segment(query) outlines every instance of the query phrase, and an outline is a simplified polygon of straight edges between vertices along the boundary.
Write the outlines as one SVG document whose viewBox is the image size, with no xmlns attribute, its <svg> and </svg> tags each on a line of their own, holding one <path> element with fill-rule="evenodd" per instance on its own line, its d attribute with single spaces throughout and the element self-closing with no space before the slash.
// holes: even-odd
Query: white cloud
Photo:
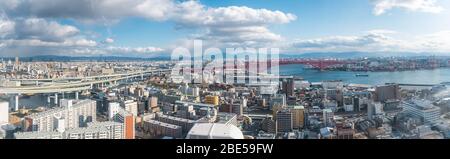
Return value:
<svg viewBox="0 0 450 159">
<path fill-rule="evenodd" d="M 107 38 L 102 42 L 108 44 L 114 43 L 115 40 L 112 38 Z"/>
<path fill-rule="evenodd" d="M 10 21 L 5 19 L 0 19 L 0 38 L 3 38 L 14 33 L 15 22 L 14 21 Z"/>
<path fill-rule="evenodd" d="M 68 55 L 66 53 L 70 50 L 89 47 L 96 47 L 98 42 L 84 38 L 76 27 L 68 25 L 63 25 L 57 22 L 48 20 L 41 18 L 17 18 L 13 19 L 1 18 L 4 20 L 0 20 L 0 45 L 2 46 L 0 52 L 2 56 L 11 55 L 32 55 L 47 54 Z"/>
<path fill-rule="evenodd" d="M 17 20 L 16 23 L 15 34 L 16 38 L 21 39 L 37 39 L 45 41 L 63 41 L 67 38 L 72 37 L 76 35 L 80 32 L 76 27 L 68 25 L 62 25 L 56 22 L 38 18 L 31 18 L 29 19 L 21 20 Z"/>
<path fill-rule="evenodd" d="M 385 49 L 394 43 L 396 41 L 390 37 L 380 34 L 371 33 L 366 35 L 358 36 L 334 36 L 314 39 L 306 40 L 300 40 L 293 43 L 293 47 L 306 51 L 360 51 L 364 49 Z"/>
<path fill-rule="evenodd" d="M 417 11 L 431 13 L 437 13 L 441 12 L 445 9 L 444 8 L 436 4 L 438 2 L 435 0 L 372 0 L 373 4 L 375 5 L 374 8 L 373 13 L 376 15 L 381 15 L 392 9 L 397 8 L 405 9 L 411 11 Z"/>
<path fill-rule="evenodd" d="M 450 30 L 446 30 L 448 31 L 442 31 L 430 34 L 418 36 L 414 38 L 411 41 L 413 47 L 408 49 L 413 49 L 418 51 L 427 52 L 450 52 Z"/>
<path fill-rule="evenodd" d="M 3 42 L 6 46 L 17 47 L 93 47 L 97 45 L 95 41 L 83 39 L 70 39 L 60 42 L 54 42 L 44 41 L 36 39 L 13 40 L 11 40 L 11 39 L 9 40 L 3 40 Z"/>
<path fill-rule="evenodd" d="M 184 28 L 192 28 L 204 30 L 202 32 L 192 36 L 189 40 L 196 39 L 204 40 L 205 45 L 217 47 L 252 47 L 265 46 L 283 40 L 282 36 L 269 31 L 268 26 L 274 24 L 283 24 L 291 22 L 297 18 L 295 15 L 278 11 L 273 11 L 265 9 L 255 9 L 244 6 L 234 6 L 214 8 L 204 6 L 196 1 L 189 1 L 180 4 L 174 18 L 179 27 Z"/>
<path fill-rule="evenodd" d="M 115 53 L 133 53 L 144 54 L 160 52 L 164 51 L 164 49 L 156 47 L 138 47 L 134 48 L 130 47 L 116 47 L 113 46 L 109 47 L 105 50 Z"/>
<path fill-rule="evenodd" d="M 449 53 L 450 51 L 450 31 L 443 31 L 426 35 L 414 36 L 410 36 L 405 39 L 401 39 L 390 36 L 394 31 L 385 32 L 381 31 L 374 31 L 369 31 L 366 34 L 358 36 L 334 36 L 311 39 L 298 40 L 292 43 L 288 49 L 301 52 L 351 52 L 355 51 L 366 52 L 422 52 Z"/>
<path fill-rule="evenodd" d="M 157 21 L 173 21 L 178 29 L 190 29 L 200 33 L 191 35 L 191 38 L 208 40 L 209 43 L 218 47 L 240 44 L 244 47 L 249 45 L 253 46 L 256 44 L 261 46 L 282 40 L 281 36 L 272 32 L 268 29 L 269 25 L 289 23 L 297 18 L 295 15 L 279 11 L 275 11 L 264 9 L 255 9 L 244 6 L 212 7 L 205 6 L 198 1 L 190 0 L 185 1 L 167 0 L 98 0 L 94 1 L 88 0 L 60 0 L 56 1 L 52 0 L 17 0 L 21 2 L 16 5 L 12 5 L 8 11 L 12 15 L 23 17 L 62 18 L 74 19 L 82 22 L 97 23 L 103 23 L 108 24 L 127 17 L 139 17 Z"/>
</svg>

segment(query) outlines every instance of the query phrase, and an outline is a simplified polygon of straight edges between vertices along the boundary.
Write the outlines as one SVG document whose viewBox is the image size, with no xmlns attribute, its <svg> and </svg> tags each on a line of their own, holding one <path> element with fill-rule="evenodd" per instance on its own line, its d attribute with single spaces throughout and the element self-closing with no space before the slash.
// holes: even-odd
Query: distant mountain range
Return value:
<svg viewBox="0 0 450 159">
<path fill-rule="evenodd" d="M 46 55 L 42 55 L 40 56 L 24 57 L 20 57 L 20 61 L 108 61 L 155 61 L 170 60 L 170 57 L 163 57 L 165 56 L 159 57 L 152 57 L 146 58 L 136 57 L 132 57 L 112 56 L 66 56 Z M 14 60 L 13 56 L 8 58 L 2 58 L 5 60 Z"/>
<path fill-rule="evenodd" d="M 450 53 L 441 53 L 437 54 L 431 53 L 400 53 L 394 52 L 390 53 L 370 52 L 338 52 L 340 53 L 334 52 L 327 53 L 325 52 L 318 52 L 314 53 L 299 53 L 301 54 L 296 53 L 284 54 L 280 55 L 280 57 L 285 58 L 362 58 L 366 57 L 370 58 L 377 57 L 417 57 L 436 56 L 450 56 Z"/>
<path fill-rule="evenodd" d="M 437 54 L 429 53 L 379 53 L 357 52 L 343 52 L 339 53 L 333 52 L 325 53 L 327 52 L 318 52 L 314 53 L 289 53 L 280 55 L 281 58 L 340 58 L 344 59 L 353 58 L 362 58 L 366 57 L 370 58 L 377 57 L 416 57 L 439 56 L 445 56 L 450 57 L 450 53 L 441 53 Z M 66 56 L 48 55 L 44 55 L 28 57 L 20 57 L 20 61 L 156 61 L 169 60 L 171 59 L 170 54 L 161 54 L 161 55 L 150 57 L 135 57 L 113 56 Z M 4 57 L 3 60 L 14 60 L 14 57 Z"/>
</svg>

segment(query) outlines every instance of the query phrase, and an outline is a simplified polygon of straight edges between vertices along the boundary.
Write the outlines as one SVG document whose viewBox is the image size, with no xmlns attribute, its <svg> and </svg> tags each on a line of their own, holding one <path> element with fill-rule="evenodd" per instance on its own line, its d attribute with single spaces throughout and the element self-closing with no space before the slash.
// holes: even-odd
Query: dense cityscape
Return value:
<svg viewBox="0 0 450 159">
<path fill-rule="evenodd" d="M 149 156 L 162 154 L 165 158 L 195 158 L 200 157 L 262 159 L 276 157 L 279 153 L 302 157 L 306 154 L 362 157 L 352 153 L 382 149 L 384 154 L 395 151 L 401 155 L 416 151 L 412 149 L 399 153 L 400 142 L 413 143 L 402 139 L 450 139 L 450 20 L 450 1 L 426 0 L 308 0 L 282 1 L 272 0 L 256 1 L 222 0 L 0 0 L 0 144 L 6 143 L 8 147 L 21 151 L 15 155 L 70 151 L 66 154 L 57 156 L 61 158 L 70 154 L 88 154 L 87 149 L 103 157 L 134 154 Z M 90 142 L 93 149 L 78 145 L 72 150 L 58 143 Z M 41 152 L 35 144 L 52 144 L 56 145 Z M 375 142 L 375 149 L 357 144 Z M 347 139 L 347 145 L 332 145 L 342 139 Z M 393 142 L 392 149 L 377 144 Z M 29 142 L 31 146 L 14 146 L 21 142 Z M 143 148 L 143 151 L 125 145 L 125 143 Z M 61 139 L 42 142 L 34 139 Z M 427 145 L 413 146 L 427 153 L 421 149 Z M 222 140 L 198 140 L 194 139 L 226 139 Z M 103 152 L 97 148 L 107 148 Z"/>
<path fill-rule="evenodd" d="M 311 81 L 300 76 L 282 75 L 284 76 L 261 75 L 257 78 L 269 79 L 268 82 L 253 82 L 247 79 L 242 83 L 236 83 L 237 76 L 230 81 L 219 81 L 208 78 L 217 74 L 217 70 L 189 76 L 202 79 L 185 82 L 185 75 L 174 75 L 173 70 L 177 63 L 173 61 L 85 61 L 21 61 L 19 57 L 2 59 L 0 66 L 0 126 L 0 138 L 9 139 L 446 139 L 450 138 L 450 95 L 448 87 L 450 80 L 439 83 L 387 83 L 380 85 L 348 83 L 337 78 L 333 80 Z M 360 71 L 352 78 L 370 78 L 366 71 L 388 71 L 395 72 L 408 70 L 437 69 L 446 69 L 450 66 L 448 58 L 430 57 L 418 58 L 402 57 L 351 59 L 281 59 L 279 63 L 282 70 L 282 65 L 304 65 L 309 69 L 325 73 L 338 70 L 351 71 Z M 236 76 L 240 72 L 249 72 L 245 68 L 233 69 Z M 224 68 L 223 72 L 230 71 Z"/>
</svg>

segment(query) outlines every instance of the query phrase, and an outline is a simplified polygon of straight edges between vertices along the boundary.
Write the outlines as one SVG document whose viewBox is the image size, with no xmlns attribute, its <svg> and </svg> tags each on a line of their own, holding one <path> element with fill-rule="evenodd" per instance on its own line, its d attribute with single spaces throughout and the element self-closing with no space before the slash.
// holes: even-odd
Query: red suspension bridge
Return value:
<svg viewBox="0 0 450 159">
<path fill-rule="evenodd" d="M 280 59 L 279 61 L 279 65 L 299 64 L 307 65 L 311 66 L 316 69 L 323 70 L 325 69 L 333 66 L 347 64 L 352 62 L 346 61 L 337 60 L 319 59 Z"/>
</svg>

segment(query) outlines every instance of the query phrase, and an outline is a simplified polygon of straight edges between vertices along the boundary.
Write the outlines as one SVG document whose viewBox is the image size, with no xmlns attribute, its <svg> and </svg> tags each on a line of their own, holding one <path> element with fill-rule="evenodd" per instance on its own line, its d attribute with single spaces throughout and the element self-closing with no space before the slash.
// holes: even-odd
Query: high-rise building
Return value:
<svg viewBox="0 0 450 159">
<path fill-rule="evenodd" d="M 383 105 L 379 102 L 372 102 L 368 103 L 367 107 L 367 111 L 368 119 L 374 119 L 374 116 L 378 115 L 382 115 L 383 113 Z"/>
<path fill-rule="evenodd" d="M 219 105 L 219 96 L 206 96 L 205 99 L 205 103 L 215 105 L 215 106 Z"/>
<path fill-rule="evenodd" d="M 293 127 L 294 129 L 298 129 L 303 128 L 304 124 L 304 107 L 302 106 L 292 106 L 294 107 L 290 107 L 290 111 L 292 112 L 293 118 L 292 116 L 293 122 Z"/>
<path fill-rule="evenodd" d="M 111 103 L 109 103 L 108 114 L 108 118 L 111 120 L 113 120 L 115 117 L 119 112 L 121 110 L 120 105 L 119 103 L 113 102 Z"/>
<path fill-rule="evenodd" d="M 262 130 L 266 131 L 267 133 L 271 133 L 276 134 L 277 132 L 277 122 L 271 118 L 266 118 L 262 120 L 261 125 Z"/>
<path fill-rule="evenodd" d="M 280 132 L 288 132 L 292 131 L 293 127 L 293 119 L 292 121 L 293 116 L 292 112 L 289 111 L 289 109 L 283 109 L 279 111 L 278 110 L 276 118 L 277 126 L 277 131 Z"/>
<path fill-rule="evenodd" d="M 323 120 L 324 126 L 329 127 L 333 126 L 332 125 L 332 123 L 334 115 L 333 111 L 330 109 L 323 109 L 322 114 L 323 112 Z"/>
<path fill-rule="evenodd" d="M 247 106 L 248 101 L 247 98 L 243 97 L 242 97 L 240 101 L 241 104 L 243 108 L 246 108 Z"/>
<path fill-rule="evenodd" d="M 192 96 L 196 97 L 200 96 L 200 88 L 198 87 L 194 87 L 190 89 L 192 89 Z"/>
<path fill-rule="evenodd" d="M 123 130 L 124 135 L 124 139 L 134 139 L 135 137 L 135 126 L 136 124 L 135 115 L 127 111 L 123 108 L 122 107 L 118 107 L 117 104 L 114 104 L 112 109 L 110 109 L 114 111 L 110 111 L 111 116 L 113 116 L 112 121 L 117 122 L 123 124 L 123 126 L 124 132 Z"/>
<path fill-rule="evenodd" d="M 19 57 L 15 57 L 15 65 L 16 69 L 19 69 L 20 63 Z"/>
<path fill-rule="evenodd" d="M 8 102 L 0 101 L 0 125 L 9 123 L 9 104 Z"/>
<path fill-rule="evenodd" d="M 286 78 L 288 79 L 284 79 L 282 83 L 282 90 L 286 95 L 287 96 L 293 96 L 294 94 L 295 86 L 294 79 L 292 78 Z"/>
<path fill-rule="evenodd" d="M 65 127 L 66 129 L 82 127 L 87 125 L 87 123 L 91 122 L 96 121 L 96 102 L 92 100 L 85 100 L 77 101 L 67 100 L 68 103 L 64 103 L 65 107 L 58 107 L 44 112 L 32 114 L 25 117 L 25 131 L 52 131 L 56 130 L 56 119 L 65 119 Z"/>
<path fill-rule="evenodd" d="M 390 99 L 401 99 L 400 86 L 396 84 L 394 84 L 390 85 L 378 86 L 375 88 L 375 101 L 382 102 L 384 102 Z"/>
<path fill-rule="evenodd" d="M 132 100 L 129 100 L 122 102 L 122 104 L 125 110 L 130 113 L 134 115 L 135 116 L 139 115 L 138 114 L 138 103 L 136 101 Z"/>
<path fill-rule="evenodd" d="M 149 103 L 148 102 L 149 108 L 149 109 L 154 108 L 158 106 L 158 98 L 153 96 L 151 97 L 150 97 L 148 101 Z"/>
</svg>

